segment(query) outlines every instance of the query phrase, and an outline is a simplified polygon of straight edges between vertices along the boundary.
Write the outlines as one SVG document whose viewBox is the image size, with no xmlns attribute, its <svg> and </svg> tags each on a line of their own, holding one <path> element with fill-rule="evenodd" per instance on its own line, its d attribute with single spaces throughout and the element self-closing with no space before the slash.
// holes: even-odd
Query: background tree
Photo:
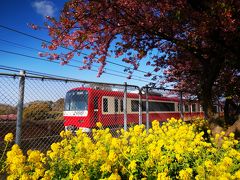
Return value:
<svg viewBox="0 0 240 180">
<path fill-rule="evenodd" d="M 118 0 L 114 1 L 104 0 L 95 1 L 75 0 L 71 0 L 65 4 L 61 14 L 59 20 L 49 17 L 47 27 L 53 43 L 50 45 L 43 44 L 43 47 L 48 47 L 49 50 L 56 50 L 60 45 L 72 49 L 66 54 L 58 54 L 54 53 L 40 54 L 47 56 L 51 59 L 60 59 L 63 64 L 67 63 L 73 56 L 81 50 L 87 49 L 90 54 L 84 58 L 85 67 L 89 67 L 93 63 L 97 61 L 102 64 L 99 70 L 98 77 L 103 73 L 103 69 L 106 64 L 106 58 L 111 56 L 120 57 L 124 54 L 123 61 L 132 64 L 136 70 L 139 65 L 139 61 L 145 57 L 151 58 L 147 64 L 155 67 L 154 71 L 156 72 L 165 67 L 166 82 L 176 82 L 176 88 L 191 90 L 193 94 L 197 95 L 203 107 L 207 117 L 213 118 L 213 107 L 214 95 L 220 88 L 223 96 L 231 91 L 228 89 L 239 89 L 239 79 L 240 65 L 239 61 L 240 53 L 240 2 L 237 0 L 221 0 L 217 1 L 213 0 L 195 0 L 161 1 L 151 0 L 147 1 L 129 0 Z M 151 76 L 150 72 L 145 76 Z"/>
<path fill-rule="evenodd" d="M 64 98 L 61 98 L 56 101 L 52 103 L 51 110 L 54 111 L 59 111 L 63 112 L 64 110 Z"/>
<path fill-rule="evenodd" d="M 17 112 L 17 108 L 13 106 L 6 104 L 0 104 L 0 115 L 1 115 L 16 114 Z"/>
<path fill-rule="evenodd" d="M 56 101 L 52 103 L 51 110 L 49 113 L 49 114 L 51 117 L 52 118 L 56 120 L 63 120 L 64 118 L 63 119 L 64 104 L 64 98 L 61 98 Z"/>
<path fill-rule="evenodd" d="M 28 104 L 24 109 L 23 113 L 23 117 L 24 121 L 34 121 L 45 120 L 49 118 L 49 113 L 51 110 L 51 104 L 50 102 L 42 101 L 33 101 L 35 102 L 28 103 Z"/>
</svg>

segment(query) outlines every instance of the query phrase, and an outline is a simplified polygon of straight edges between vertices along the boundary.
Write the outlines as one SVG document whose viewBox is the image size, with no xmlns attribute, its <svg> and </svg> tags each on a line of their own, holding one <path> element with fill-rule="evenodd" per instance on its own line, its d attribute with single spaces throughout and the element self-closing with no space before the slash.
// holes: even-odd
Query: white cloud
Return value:
<svg viewBox="0 0 240 180">
<path fill-rule="evenodd" d="M 53 2 L 47 0 L 43 0 L 41 1 L 34 1 L 36 2 L 32 3 L 32 7 L 36 10 L 37 13 L 45 17 L 46 16 L 54 16 L 54 14 L 56 10 L 54 6 Z"/>
</svg>

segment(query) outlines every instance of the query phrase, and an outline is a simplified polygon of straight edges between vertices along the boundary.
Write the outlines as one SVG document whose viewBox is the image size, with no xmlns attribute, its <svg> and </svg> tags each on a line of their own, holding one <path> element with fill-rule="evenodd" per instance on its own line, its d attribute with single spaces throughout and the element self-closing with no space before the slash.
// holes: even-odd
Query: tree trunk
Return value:
<svg viewBox="0 0 240 180">
<path fill-rule="evenodd" d="M 226 124 L 230 124 L 229 117 L 229 100 L 227 99 L 225 100 L 224 109 L 224 119 L 226 123 Z"/>
<path fill-rule="evenodd" d="M 229 98 L 228 97 L 225 101 L 224 110 L 224 118 L 227 125 L 233 125 L 235 122 L 237 118 L 236 116 L 238 116 L 238 105 L 234 103 L 233 99 Z"/>
<path fill-rule="evenodd" d="M 219 124 L 214 120 L 216 120 L 214 111 L 213 100 L 213 89 L 214 83 L 217 79 L 219 75 L 221 68 L 222 64 L 224 61 L 224 57 L 213 57 L 215 58 L 210 58 L 207 60 L 203 61 L 202 67 L 203 69 L 203 74 L 201 74 L 201 96 L 202 104 L 205 116 L 206 119 L 214 123 Z"/>
<path fill-rule="evenodd" d="M 201 103 L 203 107 L 204 115 L 205 119 L 210 120 L 214 119 L 214 113 L 213 109 L 212 96 L 211 90 L 209 88 L 205 87 L 203 90 Z"/>
<path fill-rule="evenodd" d="M 205 64 L 204 65 L 204 72 L 201 77 L 201 87 L 200 98 L 204 113 L 204 115 L 205 119 L 209 120 L 214 119 L 213 107 L 212 98 L 212 90 L 213 84 L 215 80 L 215 76 L 213 73 L 213 71 L 211 71 L 209 62 Z"/>
</svg>

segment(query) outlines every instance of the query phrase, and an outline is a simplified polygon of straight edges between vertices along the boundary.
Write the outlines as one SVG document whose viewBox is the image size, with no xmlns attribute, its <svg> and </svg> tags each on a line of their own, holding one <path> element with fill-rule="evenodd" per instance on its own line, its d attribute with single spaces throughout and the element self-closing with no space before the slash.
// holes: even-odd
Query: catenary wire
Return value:
<svg viewBox="0 0 240 180">
<path fill-rule="evenodd" d="M 29 58 L 36 59 L 43 61 L 50 62 L 52 63 L 59 64 L 59 63 L 55 61 L 51 61 L 49 60 L 36 57 L 27 55 L 25 54 L 18 53 L 16 52 L 8 51 L 0 49 L 0 52 L 8 53 L 9 54 L 16 55 Z M 126 78 L 125 76 L 117 75 L 118 74 L 109 73 L 105 72 L 105 74 L 112 75 L 112 76 Z M 150 83 L 149 82 L 151 81 L 147 81 L 134 78 L 130 78 L 133 80 L 144 82 Z M 69 64 L 67 64 L 65 65 L 71 67 L 75 68 L 79 68 L 78 66 Z M 97 70 L 89 69 L 91 71 L 98 72 Z"/>
<path fill-rule="evenodd" d="M 47 52 L 39 49 L 30 47 L 25 45 L 10 41 L 3 39 L 0 38 L 0 41 L 10 44 L 13 46 L 15 45 L 15 47 L 25 48 L 28 49 L 33 50 L 38 52 L 42 51 L 43 52 Z M 105 72 L 109 71 L 121 74 L 125 74 L 123 72 L 115 70 L 112 70 L 108 68 L 104 68 Z M 136 75 L 132 75 L 132 77 L 140 78 L 142 79 L 149 80 L 149 78 L 141 77 Z M 77 62 L 83 64 L 84 64 L 84 63 L 78 60 L 74 59 L 72 59 L 72 61 Z M 91 66 L 98 68 L 98 66 L 94 65 Z"/>
<path fill-rule="evenodd" d="M 37 40 L 51 44 L 53 43 L 51 42 L 46 40 L 32 35 L 26 33 L 12 28 L 5 26 L 0 24 L 0 27 L 8 30 L 11 31 L 27 36 L 33 38 Z M 129 68 L 129 67 L 113 62 L 107 60 L 106 62 L 110 64 L 111 64 L 122 67 L 129 69 Z M 141 72 L 142 73 L 146 74 L 149 73 L 138 69 L 136 70 L 133 69 L 135 68 L 130 68 L 131 69 L 135 71 Z M 61 46 L 62 48 L 72 51 L 72 49 L 62 46 Z M 83 53 L 81 52 L 82 55 L 86 55 L 86 56 L 89 54 Z M 151 75 L 158 76 L 160 77 L 159 75 L 153 74 Z"/>
<path fill-rule="evenodd" d="M 0 65 L 0 69 L 14 72 L 18 72 L 18 73 L 22 70 L 26 71 L 27 73 L 28 74 L 40 76 L 50 77 L 63 78 L 67 79 L 78 80 L 70 77 L 67 77 L 61 76 L 45 73 L 39 72 L 26 69 L 24 69 L 13 67 L 6 66 Z"/>
</svg>

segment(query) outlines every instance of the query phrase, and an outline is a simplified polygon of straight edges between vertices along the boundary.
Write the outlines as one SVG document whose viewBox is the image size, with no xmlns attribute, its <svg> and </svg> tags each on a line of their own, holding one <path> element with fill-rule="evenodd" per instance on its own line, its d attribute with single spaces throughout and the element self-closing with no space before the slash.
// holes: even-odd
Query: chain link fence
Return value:
<svg viewBox="0 0 240 180">
<path fill-rule="evenodd" d="M 24 151 L 31 149 L 47 150 L 52 143 L 61 140 L 60 132 L 64 130 L 70 130 L 74 132 L 79 128 L 90 135 L 93 128 L 99 128 L 95 125 L 100 122 L 104 128 L 109 128 L 113 136 L 117 136 L 116 131 L 122 128 L 126 130 L 130 127 L 139 124 L 145 124 L 147 129 L 150 129 L 152 120 L 156 120 L 163 122 L 172 117 L 179 119 L 190 120 L 196 117 L 203 117 L 202 109 L 194 96 L 184 92 L 168 89 L 145 87 L 140 88 L 136 86 L 124 84 L 114 84 L 90 82 L 56 78 L 32 76 L 24 74 L 17 75 L 0 73 L 0 143 L 3 148 L 5 134 L 11 132 L 16 136 L 15 143 L 19 144 Z"/>
<path fill-rule="evenodd" d="M 32 76 L 23 74 L 17 75 L 0 73 L 0 141 L 1 147 L 4 147 L 3 142 L 4 136 L 10 132 L 16 136 L 15 143 L 19 144 L 24 151 L 31 149 L 38 149 L 43 151 L 47 150 L 52 143 L 61 140 L 60 132 L 66 129 L 74 131 L 79 127 L 86 132 L 90 132 L 92 128 L 96 128 L 96 123 L 101 122 L 104 128 L 108 127 L 114 135 L 117 129 L 123 128 L 126 129 L 131 125 L 139 123 L 139 111 L 132 114 L 131 103 L 131 99 L 139 100 L 139 88 L 136 86 L 112 84 L 106 84 L 82 81 Z"/>
<path fill-rule="evenodd" d="M 197 99 L 197 97 L 187 92 L 182 92 L 184 91 L 170 89 L 160 88 L 154 88 L 146 86 L 142 88 L 143 96 L 143 107 L 146 106 L 145 110 L 143 110 L 143 119 L 146 119 L 146 123 L 147 129 L 151 126 L 151 122 L 154 120 L 162 121 L 162 122 L 172 117 L 177 119 L 181 119 L 185 121 L 191 121 L 197 118 L 203 118 L 204 116 L 203 109 Z"/>
</svg>

